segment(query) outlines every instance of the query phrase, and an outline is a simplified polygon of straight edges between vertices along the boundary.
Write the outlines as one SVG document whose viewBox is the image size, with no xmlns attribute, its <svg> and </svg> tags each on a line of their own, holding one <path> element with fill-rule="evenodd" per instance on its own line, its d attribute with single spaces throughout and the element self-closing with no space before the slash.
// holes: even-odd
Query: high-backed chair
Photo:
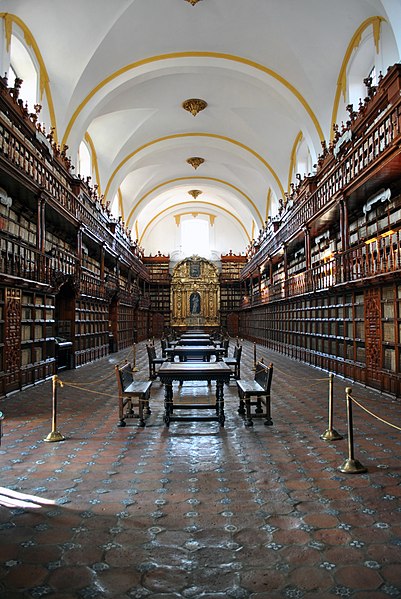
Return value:
<svg viewBox="0 0 401 599">
<path fill-rule="evenodd" d="M 151 344 L 152 345 L 146 345 L 149 365 L 149 380 L 154 380 L 157 378 L 157 374 L 158 368 L 162 363 L 166 361 L 166 359 L 162 357 L 157 357 L 155 346 Z"/>
<path fill-rule="evenodd" d="M 229 343 L 229 337 L 224 337 L 221 342 L 221 345 L 224 350 L 224 357 L 228 357 Z"/>
<path fill-rule="evenodd" d="M 240 379 L 240 369 L 242 350 L 242 346 L 237 344 L 234 348 L 232 357 L 224 357 L 223 360 L 232 370 L 232 374 L 231 376 L 235 379 Z"/>
<path fill-rule="evenodd" d="M 239 397 L 239 406 L 238 413 L 245 417 L 245 426 L 253 426 L 253 418 L 258 417 L 265 417 L 264 425 L 274 425 L 271 416 L 271 386 L 273 371 L 273 364 L 266 365 L 261 361 L 256 364 L 254 379 L 250 380 L 241 379 L 236 381 Z M 251 412 L 251 406 L 255 406 L 255 410 L 253 414 Z"/>
<path fill-rule="evenodd" d="M 119 427 L 126 427 L 125 417 L 134 418 L 136 415 L 139 419 L 139 426 L 145 427 L 145 416 L 151 413 L 149 405 L 150 392 L 152 384 L 152 381 L 144 381 L 134 380 L 131 363 L 127 362 L 122 365 L 116 365 L 115 368 L 118 390 Z M 135 414 L 134 408 L 138 408 L 138 414 Z"/>
</svg>

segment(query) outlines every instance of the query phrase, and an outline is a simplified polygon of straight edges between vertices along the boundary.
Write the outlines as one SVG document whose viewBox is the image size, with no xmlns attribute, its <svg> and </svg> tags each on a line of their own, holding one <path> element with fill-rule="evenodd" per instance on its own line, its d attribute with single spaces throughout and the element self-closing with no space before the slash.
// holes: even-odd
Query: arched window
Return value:
<svg viewBox="0 0 401 599">
<path fill-rule="evenodd" d="M 84 178 L 88 177 L 92 177 L 92 163 L 91 154 L 86 142 L 82 141 L 80 144 L 78 154 L 78 173 Z"/>
<path fill-rule="evenodd" d="M 20 96 L 24 103 L 27 102 L 29 110 L 33 111 L 34 105 L 38 103 L 38 71 L 26 47 L 16 35 L 11 35 L 10 56 L 10 67 L 8 73 L 8 81 L 10 86 L 13 86 L 16 77 L 20 78 L 23 82 L 21 87 Z"/>
<path fill-rule="evenodd" d="M 298 146 L 296 164 L 296 173 L 300 174 L 302 178 L 312 172 L 313 168 L 311 154 L 307 142 L 305 138 L 303 138 Z"/>
<path fill-rule="evenodd" d="M 195 254 L 207 258 L 210 256 L 210 242 L 209 219 L 202 218 L 200 215 L 196 217 L 182 218 L 181 223 L 181 247 L 183 254 L 187 257 L 191 256 Z"/>
</svg>

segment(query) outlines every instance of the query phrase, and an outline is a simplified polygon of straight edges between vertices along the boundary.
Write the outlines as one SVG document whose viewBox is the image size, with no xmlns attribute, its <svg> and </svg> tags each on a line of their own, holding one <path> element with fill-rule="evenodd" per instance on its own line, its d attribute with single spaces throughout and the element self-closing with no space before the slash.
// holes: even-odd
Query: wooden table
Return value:
<svg viewBox="0 0 401 599">
<path fill-rule="evenodd" d="M 224 383 L 229 383 L 230 379 L 231 369 L 223 362 L 166 362 L 161 365 L 158 373 L 161 383 L 165 384 L 164 417 L 164 421 L 167 427 L 172 420 L 193 421 L 215 421 L 219 422 L 220 426 L 224 426 L 225 419 L 224 408 Z M 216 381 L 216 400 L 214 404 L 178 404 L 173 401 L 173 381 L 179 381 L 182 385 L 184 381 Z M 194 410 L 213 410 L 215 414 L 208 416 L 193 416 L 193 415 L 178 417 L 173 415 L 174 411 L 179 409 Z"/>
<path fill-rule="evenodd" d="M 178 356 L 181 362 L 187 361 L 189 359 L 195 360 L 196 359 L 209 362 L 212 355 L 215 355 L 217 361 L 221 359 L 221 355 L 224 354 L 224 349 L 209 345 L 205 346 L 201 345 L 196 346 L 178 345 L 180 346 L 166 348 L 165 352 L 170 361 L 174 361 L 174 357 Z"/>
<path fill-rule="evenodd" d="M 211 344 L 211 342 L 209 338 L 205 339 L 201 338 L 189 338 L 189 337 L 184 339 L 180 339 L 177 345 L 180 346 L 184 345 L 188 346 L 192 345 L 193 346 L 206 346 Z"/>
<path fill-rule="evenodd" d="M 210 340 L 210 335 L 205 333 L 198 333 L 192 332 L 190 333 L 183 333 L 179 338 L 183 340 L 188 338 L 201 339 L 206 339 Z"/>
</svg>

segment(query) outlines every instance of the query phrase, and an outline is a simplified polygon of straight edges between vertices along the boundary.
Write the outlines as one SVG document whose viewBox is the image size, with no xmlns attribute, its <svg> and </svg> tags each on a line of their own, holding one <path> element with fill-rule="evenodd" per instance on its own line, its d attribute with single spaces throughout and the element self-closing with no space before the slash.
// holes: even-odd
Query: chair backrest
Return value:
<svg viewBox="0 0 401 599">
<path fill-rule="evenodd" d="M 237 346 L 237 344 L 234 348 L 233 354 L 233 358 L 240 362 L 241 358 L 242 350 L 242 346 Z"/>
<path fill-rule="evenodd" d="M 266 394 L 270 394 L 270 390 L 271 386 L 273 370 L 273 364 L 266 365 L 262 362 L 257 362 L 256 366 L 254 379 L 266 392 Z"/>
<path fill-rule="evenodd" d="M 166 357 L 166 348 L 168 347 L 168 343 L 167 339 L 163 338 L 162 340 L 161 338 L 161 346 L 162 356 L 165 357 Z"/>
<path fill-rule="evenodd" d="M 133 377 L 131 364 L 128 362 L 122 365 L 116 365 L 115 368 L 117 380 L 118 387 L 120 393 L 124 392 L 127 387 L 133 382 Z"/>
<path fill-rule="evenodd" d="M 148 356 L 149 360 L 152 360 L 156 358 L 156 350 L 154 346 L 155 345 L 146 345 Z"/>
</svg>

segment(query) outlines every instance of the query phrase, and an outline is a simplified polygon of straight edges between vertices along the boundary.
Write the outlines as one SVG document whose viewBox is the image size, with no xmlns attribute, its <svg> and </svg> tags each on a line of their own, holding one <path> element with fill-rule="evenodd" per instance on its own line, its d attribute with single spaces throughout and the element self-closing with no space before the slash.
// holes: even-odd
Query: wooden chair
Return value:
<svg viewBox="0 0 401 599">
<path fill-rule="evenodd" d="M 223 360 L 226 364 L 232 368 L 232 374 L 231 376 L 235 379 L 240 379 L 240 367 L 242 351 L 242 346 L 237 346 L 237 344 L 234 348 L 232 357 L 224 357 Z"/>
<path fill-rule="evenodd" d="M 119 420 L 118 427 L 126 427 L 125 417 L 131 418 L 135 417 L 134 406 L 138 409 L 139 424 L 140 428 L 145 426 L 145 415 L 148 416 L 151 412 L 149 406 L 150 390 L 152 385 L 152 381 L 142 381 L 134 380 L 132 370 L 132 365 L 127 362 L 122 365 L 116 365 L 115 367 L 118 389 L 119 413 Z"/>
<path fill-rule="evenodd" d="M 161 357 L 157 357 L 156 350 L 154 345 L 146 345 L 149 365 L 149 380 L 155 380 L 157 377 L 157 367 L 167 360 Z"/>
<path fill-rule="evenodd" d="M 271 386 L 273 371 L 273 364 L 266 365 L 261 361 L 256 364 L 255 376 L 253 380 L 236 380 L 239 397 L 239 406 L 238 413 L 245 417 L 245 426 L 253 426 L 251 407 L 256 406 L 253 417 L 265 417 L 264 424 L 268 426 L 273 425 L 271 417 Z"/>
</svg>

